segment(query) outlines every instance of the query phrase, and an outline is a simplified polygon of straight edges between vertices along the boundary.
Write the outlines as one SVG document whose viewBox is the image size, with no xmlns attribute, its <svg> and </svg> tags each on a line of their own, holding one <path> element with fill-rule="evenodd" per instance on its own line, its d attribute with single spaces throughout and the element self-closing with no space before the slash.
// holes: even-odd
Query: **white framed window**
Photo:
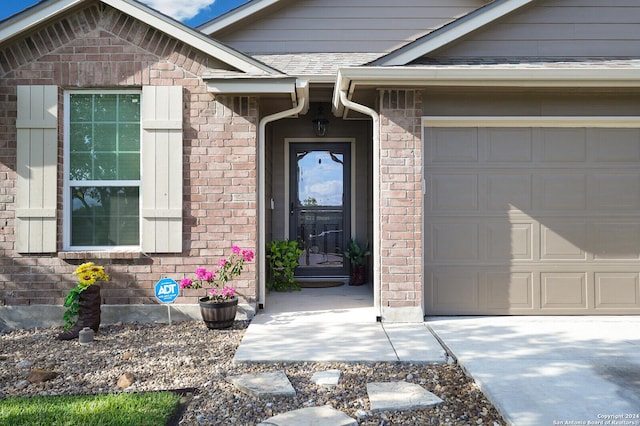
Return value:
<svg viewBox="0 0 640 426">
<path fill-rule="evenodd" d="M 104 250 L 141 248 L 141 142 L 142 138 L 141 121 L 141 90 L 130 90 L 76 91 L 65 91 L 64 98 L 64 194 L 63 250 Z"/>
</svg>

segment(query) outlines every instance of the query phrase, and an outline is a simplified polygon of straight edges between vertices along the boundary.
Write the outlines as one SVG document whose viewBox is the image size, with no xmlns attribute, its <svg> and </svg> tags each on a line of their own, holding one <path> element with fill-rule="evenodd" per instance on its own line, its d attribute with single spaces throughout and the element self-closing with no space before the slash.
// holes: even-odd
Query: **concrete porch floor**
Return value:
<svg viewBox="0 0 640 426">
<path fill-rule="evenodd" d="M 304 288 L 300 291 L 282 293 L 272 292 L 267 295 L 265 309 L 259 311 L 253 319 L 234 357 L 234 362 L 277 362 L 314 361 L 323 362 L 336 361 L 437 362 L 447 362 L 447 354 L 424 323 L 377 323 L 373 302 L 372 285 L 360 286 L 343 285 L 338 287 L 320 288 Z"/>
</svg>

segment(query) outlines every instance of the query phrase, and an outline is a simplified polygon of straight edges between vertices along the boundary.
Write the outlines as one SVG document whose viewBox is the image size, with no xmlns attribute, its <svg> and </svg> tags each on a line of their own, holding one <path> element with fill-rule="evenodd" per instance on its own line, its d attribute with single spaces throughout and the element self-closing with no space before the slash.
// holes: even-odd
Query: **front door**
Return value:
<svg viewBox="0 0 640 426">
<path fill-rule="evenodd" d="M 348 266 L 342 253 L 350 236 L 350 143 L 290 143 L 290 162 L 291 166 L 290 187 L 290 239 L 295 239 L 300 242 L 303 249 L 296 275 L 302 277 L 336 277 L 348 275 Z"/>
</svg>

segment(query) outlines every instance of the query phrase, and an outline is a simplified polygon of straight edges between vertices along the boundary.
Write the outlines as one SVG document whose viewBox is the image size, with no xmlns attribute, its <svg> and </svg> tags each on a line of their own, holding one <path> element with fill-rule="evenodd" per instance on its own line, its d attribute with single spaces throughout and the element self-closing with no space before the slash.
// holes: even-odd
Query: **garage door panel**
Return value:
<svg viewBox="0 0 640 426">
<path fill-rule="evenodd" d="M 581 273 L 543 272 L 541 275 L 541 291 L 542 309 L 567 309 L 586 310 L 587 306 L 587 273 Z"/>
<path fill-rule="evenodd" d="M 456 271 L 445 271 L 432 272 L 431 279 L 433 285 L 432 300 L 434 304 L 439 309 L 449 309 L 459 312 L 477 312 L 480 306 L 480 289 L 479 274 L 474 272 Z"/>
<path fill-rule="evenodd" d="M 542 127 L 498 128 L 489 126 L 473 128 L 443 128 L 425 129 L 425 179 L 427 184 L 425 198 L 425 296 L 428 314 L 617 314 L 640 313 L 640 129 Z"/>
<path fill-rule="evenodd" d="M 523 129 L 513 128 L 491 128 L 482 130 L 487 133 L 485 136 L 487 140 L 487 162 L 523 162 L 527 163 L 532 161 L 533 150 L 532 143 L 532 129 L 528 128 Z"/>
<path fill-rule="evenodd" d="M 478 128 L 441 128 L 439 129 L 428 129 L 428 137 L 432 142 L 426 151 L 426 162 L 478 162 Z"/>
<path fill-rule="evenodd" d="M 586 199 L 586 176 L 583 174 L 562 174 L 550 172 L 545 172 L 537 177 L 538 183 L 537 190 L 538 201 L 535 208 L 542 210 L 557 211 L 565 211 L 584 210 L 587 204 Z"/>
<path fill-rule="evenodd" d="M 640 275 L 636 272 L 622 272 L 618 273 L 595 273 L 596 304 L 596 309 L 617 309 L 640 308 Z"/>
<path fill-rule="evenodd" d="M 532 177 L 528 174 L 506 174 L 504 175 L 491 175 L 487 176 L 487 194 L 486 199 L 487 205 L 487 209 L 496 211 L 515 210 L 521 211 L 530 210 L 533 204 L 532 199 Z"/>
<path fill-rule="evenodd" d="M 619 173 L 615 174 L 596 174 L 590 177 L 588 191 L 589 197 L 588 204 L 589 208 L 597 210 L 635 211 L 640 209 L 640 174 L 636 173 Z"/>
<path fill-rule="evenodd" d="M 488 223 L 486 226 L 486 239 L 485 252 L 487 255 L 487 259 L 491 261 L 508 262 L 512 260 L 532 260 L 533 256 L 532 243 L 533 225 L 529 223 L 510 223 L 506 221 L 495 223 Z"/>
<path fill-rule="evenodd" d="M 447 175 L 436 175 L 431 178 L 432 188 L 431 192 L 432 196 L 431 205 L 434 210 L 478 210 L 478 175 L 455 175 L 449 174 Z"/>
<path fill-rule="evenodd" d="M 544 162 L 552 163 L 565 162 L 584 162 L 587 158 L 586 129 L 582 128 L 548 128 L 542 130 L 543 134 L 542 157 Z"/>
<path fill-rule="evenodd" d="M 540 255 L 540 260 L 587 260 L 587 252 L 584 248 L 587 242 L 588 226 L 585 222 L 550 221 L 541 224 L 540 240 L 540 246 L 541 250 Z"/>
<path fill-rule="evenodd" d="M 491 310 L 501 311 L 510 310 L 530 310 L 534 309 L 534 291 L 533 274 L 524 272 L 520 273 L 514 272 L 490 272 L 486 274 L 487 292 L 487 307 Z"/>
<path fill-rule="evenodd" d="M 439 223 L 431 226 L 432 259 L 437 262 L 468 261 L 474 261 L 480 259 L 478 239 L 478 225 L 467 223 Z"/>
<path fill-rule="evenodd" d="M 601 222 L 592 224 L 590 232 L 591 239 L 590 244 L 592 248 L 593 254 L 595 260 L 636 260 L 640 259 L 640 223 L 621 223 Z"/>
<path fill-rule="evenodd" d="M 640 162 L 640 129 L 593 129 L 594 136 L 593 151 L 593 159 L 597 162 Z"/>
</svg>

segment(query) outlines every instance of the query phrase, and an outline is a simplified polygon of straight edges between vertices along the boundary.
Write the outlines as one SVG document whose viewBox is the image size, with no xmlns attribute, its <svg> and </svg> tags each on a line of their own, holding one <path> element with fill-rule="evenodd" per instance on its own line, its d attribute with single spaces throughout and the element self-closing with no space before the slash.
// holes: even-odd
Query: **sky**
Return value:
<svg viewBox="0 0 640 426">
<path fill-rule="evenodd" d="M 195 27 L 229 10 L 247 2 L 248 0 L 138 0 L 153 8 L 190 26 Z M 5 19 L 37 3 L 40 0 L 0 0 L 0 21 Z"/>
</svg>

